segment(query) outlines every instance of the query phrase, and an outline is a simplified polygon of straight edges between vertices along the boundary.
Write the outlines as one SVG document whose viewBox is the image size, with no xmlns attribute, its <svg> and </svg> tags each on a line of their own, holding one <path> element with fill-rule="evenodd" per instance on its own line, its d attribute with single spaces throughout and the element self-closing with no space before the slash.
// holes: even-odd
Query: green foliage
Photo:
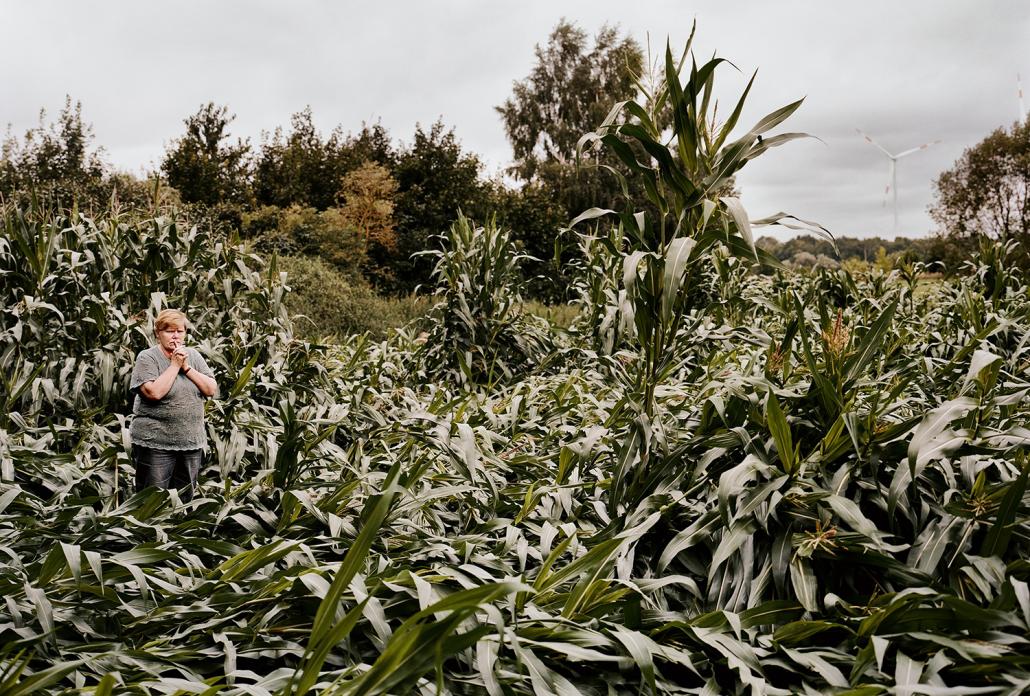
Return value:
<svg viewBox="0 0 1030 696">
<path fill-rule="evenodd" d="M 596 131 L 582 136 L 579 148 L 589 151 L 604 146 L 620 159 L 633 177 L 643 181 L 649 208 L 637 211 L 630 200 L 619 218 L 629 248 L 623 249 L 610 241 L 607 248 L 621 257 L 625 323 L 633 326 L 641 357 L 635 377 L 644 418 L 653 418 L 655 389 L 681 362 L 686 345 L 678 337 L 684 322 L 701 321 L 703 317 L 689 318 L 690 312 L 699 309 L 699 295 L 690 291 L 711 262 L 716 245 L 721 245 L 734 255 L 756 263 L 773 258 L 755 246 L 749 220 L 738 199 L 729 196 L 717 197 L 744 164 L 774 146 L 802 136 L 792 133 L 763 138 L 763 134 L 778 125 L 800 106 L 800 100 L 768 115 L 740 139 L 729 141 L 752 83 L 748 85 L 727 121 L 717 127 L 710 110 L 715 70 L 722 60 L 714 58 L 699 68 L 694 63 L 684 84 L 680 77 L 683 59 L 678 66 L 667 48 L 664 78 L 655 88 L 639 84 L 645 102 L 619 102 Z M 579 216 L 572 224 L 615 213 L 595 207 Z M 672 111 L 673 123 L 671 141 L 665 137 L 664 117 L 667 109 Z M 612 506 L 618 507 L 621 481 L 616 480 Z M 625 112 L 634 121 L 620 120 Z M 646 447 L 639 453 L 646 459 Z M 648 154 L 640 159 L 638 151 Z"/>
<path fill-rule="evenodd" d="M 424 315 L 428 309 L 428 303 L 415 297 L 393 298 L 382 297 L 354 276 L 347 277 L 336 268 L 315 257 L 285 257 L 278 259 L 278 268 L 287 274 L 286 282 L 290 289 L 285 301 L 297 332 L 313 341 L 320 341 L 328 337 L 344 338 L 353 334 L 368 333 L 375 338 L 385 338 L 391 330 L 399 328 Z"/>
<path fill-rule="evenodd" d="M 546 319 L 552 326 L 564 329 L 569 328 L 578 317 L 581 309 L 571 304 L 546 304 L 536 301 L 529 301 L 524 306 L 524 310 L 528 313 Z"/>
<path fill-rule="evenodd" d="M 285 210 L 276 206 L 266 205 L 257 207 L 243 214 L 242 219 L 241 231 L 244 236 L 250 238 L 260 238 L 277 232 L 285 216 Z"/>
<path fill-rule="evenodd" d="M 314 126 L 312 110 L 308 107 L 291 116 L 291 130 L 287 136 L 278 126 L 271 137 L 265 136 L 255 161 L 254 176 L 254 190 L 258 204 L 273 205 L 284 208 L 294 205 L 322 210 L 335 204 L 340 179 L 345 171 L 338 156 L 342 137 L 337 129 L 325 140 Z"/>
<path fill-rule="evenodd" d="M 496 186 L 492 195 L 499 225 L 511 230 L 511 235 L 521 252 L 528 256 L 521 265 L 528 295 L 554 303 L 567 300 L 568 285 L 571 279 L 564 269 L 570 264 L 555 264 L 556 244 L 558 257 L 562 258 L 561 250 L 562 242 L 558 232 L 568 223 L 569 218 L 563 205 L 541 186 L 529 184 L 519 189 L 509 189 L 501 185 Z"/>
<path fill-rule="evenodd" d="M 549 352 L 549 345 L 541 324 L 522 313 L 521 276 L 518 266 L 520 258 L 508 234 L 492 219 L 483 227 L 476 227 L 465 215 L 460 215 L 445 237 L 443 250 L 433 253 L 437 260 L 432 274 L 437 286 L 434 295 L 439 301 L 430 312 L 430 320 L 420 359 L 430 377 L 470 386 L 483 385 L 489 388 L 531 368 Z"/>
<path fill-rule="evenodd" d="M 978 144 L 967 149 L 951 169 L 942 173 L 935 182 L 936 200 L 930 211 L 942 234 L 959 237 L 984 236 L 1006 243 L 1011 240 L 1019 244 L 1025 257 L 1030 257 L 1030 151 L 1030 118 L 1022 123 L 1015 123 L 1009 129 L 998 128 Z"/>
<path fill-rule="evenodd" d="M 756 239 L 756 245 L 784 262 L 788 262 L 795 267 L 812 267 L 820 259 L 823 267 L 834 267 L 830 261 L 843 263 L 856 262 L 860 264 L 875 264 L 883 270 L 890 271 L 900 261 L 919 261 L 933 271 L 952 275 L 961 274 L 963 264 L 974 259 L 977 251 L 977 239 L 948 236 L 938 236 L 922 239 L 898 237 L 892 241 L 877 237 L 856 238 L 852 237 L 836 237 L 833 241 L 809 235 L 799 235 L 781 243 L 771 237 L 765 236 Z"/>
<path fill-rule="evenodd" d="M 55 122 L 46 123 L 46 111 L 41 109 L 38 127 L 29 129 L 20 141 L 9 130 L 0 147 L 0 193 L 9 203 L 21 198 L 27 200 L 29 194 L 50 198 L 67 207 L 76 205 L 85 210 L 100 209 L 108 204 L 112 189 L 108 177 L 109 167 L 103 159 L 103 150 L 92 148 L 93 136 L 92 126 L 82 120 L 81 102 L 73 103 L 69 95 Z"/>
<path fill-rule="evenodd" d="M 112 190 L 111 207 L 113 212 L 131 211 L 156 215 L 182 206 L 182 199 L 177 190 L 171 187 L 160 176 L 154 175 L 146 179 L 140 179 L 130 173 L 122 172 L 113 172 L 108 179 Z"/>
<path fill-rule="evenodd" d="M 361 271 L 366 262 L 366 245 L 365 241 L 344 212 L 337 208 L 331 208 L 320 212 L 315 209 L 297 206 L 281 209 L 271 206 L 264 206 L 253 213 L 245 214 L 243 221 L 244 233 L 253 240 L 256 249 L 262 253 L 288 256 L 307 255 L 316 256 L 333 267 L 342 278 L 353 283 L 361 277 Z"/>
<path fill-rule="evenodd" d="M 293 262 L 257 273 L 258 261 L 203 231 L 167 219 L 82 222 L 82 227 L 8 214 L 0 247 L 5 281 L 3 339 L 5 422 L 0 428 L 0 536 L 7 560 L 0 569 L 0 682 L 5 692 L 92 690 L 303 693 L 309 687 L 344 693 L 610 693 L 891 692 L 1007 693 L 1030 678 L 1021 650 L 1028 635 L 1030 518 L 1025 342 L 1030 316 L 1025 276 L 995 247 L 963 280 L 943 281 L 911 303 L 901 275 L 851 277 L 844 273 L 758 276 L 714 251 L 708 317 L 687 336 L 691 350 L 655 391 L 654 419 L 639 418 L 635 337 L 608 353 L 594 351 L 581 335 L 520 318 L 511 290 L 519 287 L 513 247 L 494 226 L 456 225 L 442 257 L 440 302 L 470 309 L 462 318 L 436 313 L 420 338 L 401 332 L 377 344 L 359 336 L 327 352 L 295 341 L 282 315 Z M 151 282 L 168 291 L 168 304 L 189 305 L 198 346 L 216 367 L 223 395 L 208 414 L 211 454 L 199 496 L 184 504 L 161 490 L 125 495 L 124 393 L 133 350 L 146 339 L 146 315 L 128 321 L 114 309 L 145 300 Z M 627 461 L 627 441 L 651 447 L 651 460 L 670 463 L 659 487 L 625 487 L 619 517 L 608 515 L 614 482 Z M 42 287 L 70 317 L 79 297 L 113 314 L 67 326 L 26 296 Z M 512 371 L 492 387 L 461 380 L 462 349 L 484 368 L 491 353 Z M 112 397 L 103 397 L 102 343 L 121 345 Z M 542 360 L 497 350 L 534 331 L 545 341 Z M 591 274 L 615 259 L 614 291 L 623 293 L 621 259 L 596 238 Z M 454 365 L 428 379 L 429 348 L 447 340 Z M 6 354 L 16 342 L 39 361 L 31 365 Z"/>
<path fill-rule="evenodd" d="M 246 264 L 261 264 L 205 228 L 177 222 L 167 217 L 140 220 L 53 216 L 38 209 L 4 209 L 4 242 L 0 247 L 0 272 L 3 276 L 3 330 L 0 353 L 12 375 L 28 367 L 35 381 L 32 390 L 20 391 L 9 382 L 2 396 L 11 410 L 5 418 L 8 422 L 41 425 L 15 413 L 25 406 L 32 412 L 45 407 L 50 417 L 62 417 L 84 412 L 100 414 L 126 413 L 127 382 L 136 352 L 149 345 L 152 335 L 150 324 L 160 307 L 185 307 L 203 350 L 221 365 L 239 365 L 241 349 L 219 346 L 239 333 L 254 336 L 257 325 L 268 335 L 288 335 L 290 330 L 281 302 L 282 288 L 277 290 Z"/>
<path fill-rule="evenodd" d="M 527 79 L 513 83 L 513 96 L 496 109 L 501 116 L 516 159 L 512 172 L 524 181 L 545 181 L 554 189 L 561 181 L 576 176 L 571 167 L 577 156 L 577 143 L 584 132 L 592 131 L 607 115 L 612 102 L 631 97 L 635 92 L 635 77 L 643 71 L 643 57 L 640 47 L 630 38 L 621 36 L 616 28 L 604 25 L 591 42 L 585 32 L 566 20 L 561 20 L 552 31 L 545 46 L 535 48 L 536 64 Z M 588 200 L 596 204 L 600 198 L 593 197 Z"/>
<path fill-rule="evenodd" d="M 437 121 L 427 130 L 417 125 L 412 144 L 401 151 L 393 174 L 399 186 L 394 210 L 397 232 L 397 248 L 393 254 L 382 262 L 392 273 L 395 285 L 383 289 L 398 292 L 409 292 L 417 286 L 428 282 L 432 268 L 423 256 L 412 256 L 431 247 L 431 240 L 448 229 L 460 210 L 476 218 L 485 218 L 490 198 L 488 188 L 479 178 L 481 163 L 476 156 L 463 150 L 453 130 L 446 130 L 442 121 Z"/>
<path fill-rule="evenodd" d="M 323 210 L 338 205 L 340 187 L 343 177 L 364 162 L 372 162 L 388 167 L 392 167 L 397 155 L 385 129 L 380 125 L 366 126 L 356 135 L 348 135 L 338 126 L 326 138 L 316 129 L 312 110 L 308 107 L 291 116 L 291 127 L 288 134 L 278 127 L 270 136 L 266 133 L 254 162 L 253 183 L 257 204 L 285 208 L 295 205 Z"/>
<path fill-rule="evenodd" d="M 315 251 L 317 255 L 347 277 L 358 278 L 367 262 L 367 252 L 369 245 L 361 230 L 357 228 L 354 219 L 345 209 L 331 208 L 318 213 L 316 223 L 310 229 Z M 294 224 L 294 218 L 288 210 L 285 219 L 285 225 Z"/>
<path fill-rule="evenodd" d="M 245 203 L 250 199 L 248 159 L 250 155 L 250 143 L 238 139 L 235 144 L 230 143 L 228 128 L 236 116 L 230 114 L 227 106 L 216 106 L 212 101 L 199 108 L 197 112 L 185 119 L 186 133 L 172 141 L 161 164 L 161 168 L 168 181 L 179 193 L 183 201 L 211 206 L 222 203 L 237 204 Z"/>
<path fill-rule="evenodd" d="M 498 207 L 502 219 L 531 256 L 541 260 L 525 264 L 532 294 L 554 301 L 563 297 L 570 278 L 559 276 L 549 262 L 554 256 L 558 232 L 574 217 L 589 207 L 614 208 L 624 196 L 643 202 L 643 191 L 637 179 L 623 180 L 625 189 L 610 169 L 626 171 L 616 156 L 601 151 L 583 159 L 576 146 L 583 133 L 595 130 L 606 118 L 614 101 L 632 98 L 637 92 L 636 80 L 643 70 L 642 51 L 635 41 L 605 24 L 591 40 L 579 27 L 563 19 L 555 26 L 545 45 L 535 47 L 536 63 L 526 79 L 514 83 L 512 96 L 498 108 L 515 157 L 511 172 L 525 184 L 521 191 L 511 193 L 506 204 Z M 558 252 L 562 264 L 570 263 L 572 254 Z M 518 213 L 505 216 L 506 208 Z"/>
</svg>

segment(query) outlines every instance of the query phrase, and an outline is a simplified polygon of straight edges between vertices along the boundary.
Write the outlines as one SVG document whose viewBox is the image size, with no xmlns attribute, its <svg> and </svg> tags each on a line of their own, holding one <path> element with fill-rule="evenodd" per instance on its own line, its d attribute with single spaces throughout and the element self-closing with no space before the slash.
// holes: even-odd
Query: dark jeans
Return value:
<svg viewBox="0 0 1030 696">
<path fill-rule="evenodd" d="M 191 500 L 203 459 L 202 449 L 188 450 L 169 450 L 155 449 L 133 444 L 133 458 L 136 468 L 136 491 L 139 492 L 148 487 L 153 486 L 164 489 L 174 488 L 180 491 L 180 497 L 185 501 Z"/>
</svg>

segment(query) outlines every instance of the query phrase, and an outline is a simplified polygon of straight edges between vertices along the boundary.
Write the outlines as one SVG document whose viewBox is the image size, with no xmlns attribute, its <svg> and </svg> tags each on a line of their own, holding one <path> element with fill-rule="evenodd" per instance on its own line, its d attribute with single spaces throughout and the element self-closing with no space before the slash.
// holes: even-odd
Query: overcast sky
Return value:
<svg viewBox="0 0 1030 696">
<path fill-rule="evenodd" d="M 182 119 L 208 101 L 225 104 L 237 115 L 231 132 L 258 144 L 261 132 L 287 125 L 291 114 L 311 105 L 317 125 L 326 133 L 339 123 L 348 132 L 379 119 L 395 139 L 410 141 L 416 122 L 427 126 L 439 118 L 496 173 L 508 164 L 512 154 L 495 108 L 510 95 L 513 81 L 526 78 L 534 62 L 533 51 L 563 16 L 593 34 L 604 23 L 614 24 L 660 55 L 668 37 L 674 49 L 683 46 L 694 18 L 699 26 L 695 46 L 699 61 L 715 52 L 736 64 L 716 74 L 727 110 L 753 69 L 759 71 L 741 126 L 803 96 L 803 107 L 779 130 L 803 131 L 817 137 L 775 149 L 745 167 L 737 179 L 752 219 L 783 211 L 824 224 L 836 235 L 893 236 L 892 208 L 883 206 L 888 167 L 886 157 L 854 132 L 860 127 L 893 153 L 938 139 L 942 143 L 900 160 L 898 171 L 900 234 L 923 237 L 934 229 L 928 214 L 934 177 L 993 129 L 1018 119 L 1017 72 L 1030 88 L 1030 3 L 1022 0 L 930 1 L 873 0 L 862 3 L 781 1 L 694 1 L 382 0 L 375 2 L 138 0 L 88 3 L 77 0 L 0 1 L 0 123 L 9 123 L 17 135 L 36 124 L 40 107 L 56 114 L 67 95 L 82 102 L 84 118 L 94 125 L 96 140 L 115 167 L 135 172 L 156 167 L 167 141 L 183 132 Z"/>
</svg>

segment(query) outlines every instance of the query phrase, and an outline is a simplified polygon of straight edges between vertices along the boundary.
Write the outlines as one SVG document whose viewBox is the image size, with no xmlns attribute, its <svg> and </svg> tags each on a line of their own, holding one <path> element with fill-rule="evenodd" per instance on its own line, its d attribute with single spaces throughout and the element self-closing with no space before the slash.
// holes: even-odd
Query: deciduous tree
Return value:
<svg viewBox="0 0 1030 696">
<path fill-rule="evenodd" d="M 83 120 L 81 102 L 73 102 L 69 95 L 55 122 L 48 123 L 46 111 L 40 110 L 39 125 L 28 130 L 20 140 L 9 131 L 0 147 L 0 192 L 7 198 L 18 192 L 33 191 L 57 196 L 60 202 L 69 206 L 76 203 L 82 207 L 106 205 L 111 189 L 107 179 L 109 168 L 103 158 L 103 150 L 92 146 L 94 137 L 92 126 Z"/>
<path fill-rule="evenodd" d="M 172 141 L 161 166 L 170 185 L 177 189 L 185 202 L 212 205 L 222 203 L 243 204 L 249 199 L 249 164 L 250 146 L 247 140 L 238 139 L 235 143 L 230 143 L 229 125 L 235 119 L 226 106 L 217 106 L 211 101 L 185 120 L 186 130 L 184 135 Z"/>
<path fill-rule="evenodd" d="M 942 234 L 956 237 L 987 236 L 1004 241 L 1015 240 L 1022 248 L 1024 257 L 1030 252 L 1030 119 L 1007 128 L 998 128 L 979 143 L 965 151 L 952 168 L 942 173 L 935 182 L 936 200 L 930 211 Z"/>
<path fill-rule="evenodd" d="M 291 125 L 288 134 L 278 127 L 271 135 L 265 134 L 255 166 L 254 177 L 255 196 L 259 204 L 286 207 L 297 205 L 323 210 L 336 206 L 341 180 L 350 172 L 369 162 L 391 169 L 396 165 L 397 154 L 386 129 L 380 124 L 364 125 L 356 135 L 345 134 L 339 125 L 325 138 L 315 127 L 312 110 L 308 107 L 291 116 Z"/>
<path fill-rule="evenodd" d="M 457 218 L 459 209 L 474 220 L 482 220 L 487 215 L 490 202 L 488 185 L 480 178 L 481 164 L 477 155 L 463 151 L 453 129 L 446 129 L 442 121 L 437 121 L 427 130 L 417 125 L 412 144 L 399 153 L 394 174 L 399 186 L 394 215 L 397 231 L 398 247 L 390 262 L 397 283 L 390 290 L 405 292 L 428 280 L 432 266 L 426 258 L 411 256 L 430 247 L 432 236 L 443 234 Z"/>
<path fill-rule="evenodd" d="M 340 193 L 342 214 L 353 229 L 360 233 L 367 244 L 378 244 L 391 251 L 396 249 L 397 243 L 393 217 L 395 196 L 398 188 L 397 182 L 386 168 L 373 162 L 366 162 L 343 177 Z"/>
<path fill-rule="evenodd" d="M 344 176 L 340 192 L 341 204 L 339 211 L 349 234 L 355 232 L 366 254 L 362 269 L 368 279 L 377 287 L 390 287 L 396 285 L 396 278 L 392 270 L 398 255 L 398 239 L 394 220 L 395 198 L 399 184 L 382 164 L 367 161 Z"/>
<path fill-rule="evenodd" d="M 635 94 L 634 78 L 642 71 L 643 60 L 640 48 L 634 40 L 620 35 L 616 28 L 604 25 L 591 42 L 583 30 L 563 18 L 553 30 L 546 44 L 535 48 L 536 64 L 527 78 L 514 83 L 512 96 L 498 109 L 514 153 L 513 173 L 522 180 L 529 181 L 543 174 L 549 165 L 569 165 L 575 162 L 577 144 L 582 135 L 597 128 L 615 103 Z"/>
<path fill-rule="evenodd" d="M 340 129 L 335 129 L 325 140 L 315 126 L 311 109 L 307 107 L 291 116 L 291 126 L 288 134 L 278 127 L 271 136 L 265 134 L 255 166 L 254 179 L 255 196 L 259 204 L 286 207 L 297 204 L 322 210 L 334 206 L 344 169 L 336 156 L 342 136 Z"/>
</svg>

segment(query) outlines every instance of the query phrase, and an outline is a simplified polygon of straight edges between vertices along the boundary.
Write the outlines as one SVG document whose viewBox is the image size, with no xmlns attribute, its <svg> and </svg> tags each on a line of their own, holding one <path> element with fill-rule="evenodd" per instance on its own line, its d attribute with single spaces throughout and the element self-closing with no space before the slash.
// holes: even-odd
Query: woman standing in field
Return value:
<svg viewBox="0 0 1030 696">
<path fill-rule="evenodd" d="M 183 499 L 191 499 L 198 475 L 206 442 L 204 422 L 204 399 L 217 395 L 217 385 L 210 369 L 197 350 L 184 347 L 188 318 L 178 310 L 166 309 L 159 313 L 155 322 L 157 345 L 138 353 L 129 387 L 135 395 L 133 410 L 134 416 L 130 429 L 136 473 L 136 491 L 152 486 L 166 489 L 172 487 L 184 491 Z"/>
</svg>

